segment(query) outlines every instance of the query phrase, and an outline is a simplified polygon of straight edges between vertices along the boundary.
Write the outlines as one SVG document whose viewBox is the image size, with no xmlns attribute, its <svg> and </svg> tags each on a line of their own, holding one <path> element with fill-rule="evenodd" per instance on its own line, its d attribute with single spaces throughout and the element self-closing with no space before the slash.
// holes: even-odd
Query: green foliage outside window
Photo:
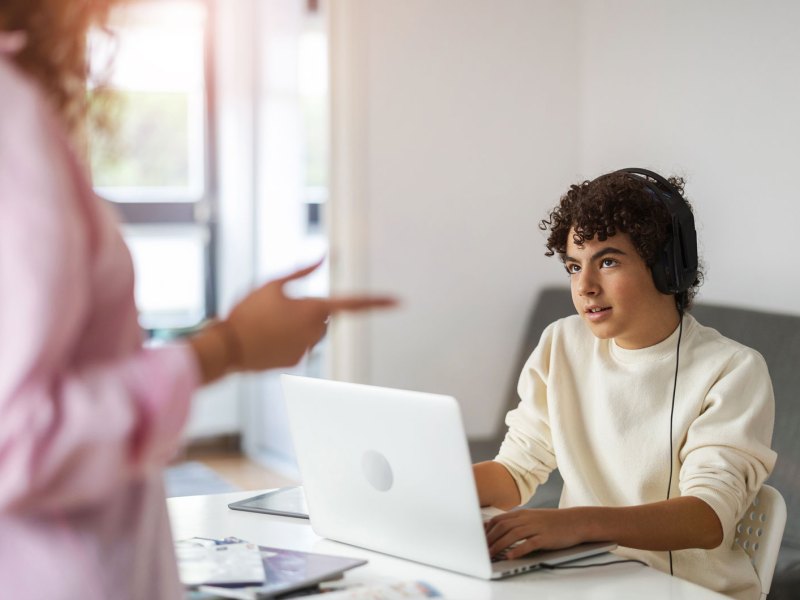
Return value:
<svg viewBox="0 0 800 600">
<path fill-rule="evenodd" d="M 186 93 L 174 92 L 112 91 L 93 91 L 91 101 L 93 113 L 102 115 L 102 119 L 92 119 L 94 125 L 91 132 L 91 164 L 95 187 L 189 187 L 188 97 Z M 113 127 L 102 126 L 105 121 L 113 122 Z"/>
</svg>

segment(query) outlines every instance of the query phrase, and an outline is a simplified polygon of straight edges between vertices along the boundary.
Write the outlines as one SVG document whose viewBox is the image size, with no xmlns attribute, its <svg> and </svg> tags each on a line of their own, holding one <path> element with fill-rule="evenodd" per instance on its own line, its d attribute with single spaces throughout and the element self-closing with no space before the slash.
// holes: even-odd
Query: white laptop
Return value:
<svg viewBox="0 0 800 600">
<path fill-rule="evenodd" d="M 322 537 L 481 578 L 493 579 L 613 550 L 616 545 L 609 543 L 584 544 L 563 550 L 537 552 L 520 559 L 491 562 L 458 403 L 447 396 L 284 375 L 281 379 L 287 405 L 290 425 L 313 530 Z"/>
</svg>

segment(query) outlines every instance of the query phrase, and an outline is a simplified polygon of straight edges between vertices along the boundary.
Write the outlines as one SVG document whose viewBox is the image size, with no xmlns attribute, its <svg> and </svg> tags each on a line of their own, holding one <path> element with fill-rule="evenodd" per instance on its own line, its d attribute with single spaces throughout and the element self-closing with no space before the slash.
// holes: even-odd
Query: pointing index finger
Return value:
<svg viewBox="0 0 800 600">
<path fill-rule="evenodd" d="M 346 311 L 357 311 L 375 308 L 389 308 L 397 305 L 397 300 L 389 296 L 351 296 L 349 297 L 335 297 L 325 300 L 326 306 L 329 313 L 333 314 Z"/>
</svg>

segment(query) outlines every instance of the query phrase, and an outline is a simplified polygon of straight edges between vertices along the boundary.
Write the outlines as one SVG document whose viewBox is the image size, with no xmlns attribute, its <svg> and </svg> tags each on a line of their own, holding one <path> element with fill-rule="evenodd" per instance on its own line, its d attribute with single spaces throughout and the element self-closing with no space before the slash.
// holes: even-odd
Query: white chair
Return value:
<svg viewBox="0 0 800 600">
<path fill-rule="evenodd" d="M 760 581 L 761 585 L 761 599 L 765 599 L 769 591 L 774 572 L 787 518 L 787 511 L 784 499 L 776 489 L 767 485 L 763 485 L 742 519 L 737 525 L 735 541 L 750 557 Z"/>
</svg>

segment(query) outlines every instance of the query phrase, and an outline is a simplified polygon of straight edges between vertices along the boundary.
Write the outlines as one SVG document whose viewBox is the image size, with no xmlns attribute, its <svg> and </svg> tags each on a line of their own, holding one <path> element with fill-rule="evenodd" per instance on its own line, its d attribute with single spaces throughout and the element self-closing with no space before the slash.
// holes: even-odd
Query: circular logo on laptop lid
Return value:
<svg viewBox="0 0 800 600">
<path fill-rule="evenodd" d="M 367 450 L 362 457 L 362 470 L 367 481 L 372 487 L 379 491 L 384 492 L 389 490 L 393 484 L 393 473 L 390 465 L 387 459 L 379 452 L 372 450 Z"/>
</svg>

